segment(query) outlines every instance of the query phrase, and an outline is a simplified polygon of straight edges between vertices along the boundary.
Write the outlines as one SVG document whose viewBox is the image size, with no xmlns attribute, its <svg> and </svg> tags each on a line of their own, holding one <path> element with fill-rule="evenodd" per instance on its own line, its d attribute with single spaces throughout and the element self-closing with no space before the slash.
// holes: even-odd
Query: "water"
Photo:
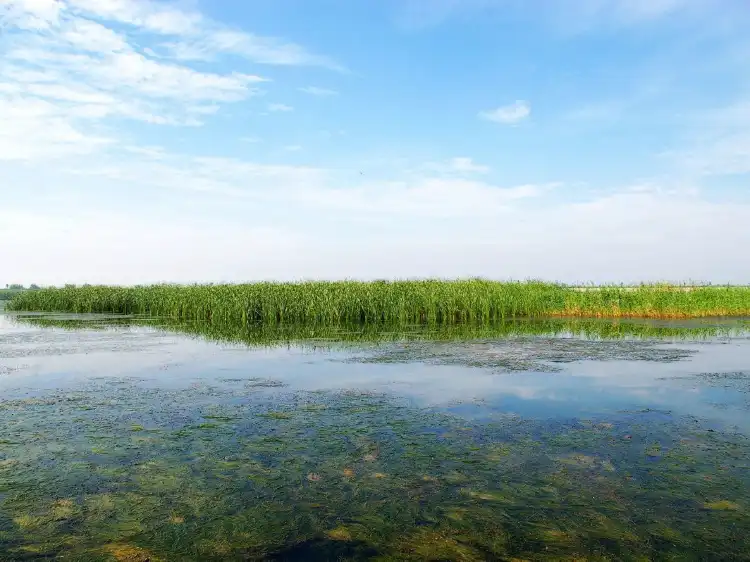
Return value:
<svg viewBox="0 0 750 562">
<path fill-rule="evenodd" d="M 358 331 L 294 329 L 251 334 L 237 327 L 178 325 L 161 321 L 91 315 L 0 315 L 0 560 L 584 560 L 750 560 L 750 334 L 747 322 L 523 322 L 482 329 Z"/>
</svg>

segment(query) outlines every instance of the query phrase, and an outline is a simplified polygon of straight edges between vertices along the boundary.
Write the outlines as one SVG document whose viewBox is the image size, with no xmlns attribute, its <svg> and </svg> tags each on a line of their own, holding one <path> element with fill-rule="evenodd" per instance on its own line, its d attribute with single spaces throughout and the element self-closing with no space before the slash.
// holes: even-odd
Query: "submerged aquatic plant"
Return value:
<svg viewBox="0 0 750 562">
<path fill-rule="evenodd" d="M 157 316 L 186 320 L 205 320 L 243 324 L 292 324 L 385 323 L 443 323 L 482 322 L 513 317 L 565 316 L 677 318 L 750 315 L 750 287 L 708 286 L 688 288 L 666 285 L 643 285 L 636 288 L 614 286 L 592 287 L 585 290 L 554 283 L 536 282 L 497 282 L 480 279 L 465 280 L 357 281 L 281 283 L 277 282 L 213 285 L 159 285 L 128 287 L 96 286 L 53 288 L 18 293 L 9 303 L 9 310 L 101 312 Z"/>
<path fill-rule="evenodd" d="M 281 398 L 290 406 L 285 420 L 265 415 L 279 407 L 261 399 L 240 399 L 236 391 L 211 389 L 211 406 L 201 392 L 128 387 L 120 408 L 100 408 L 80 419 L 80 405 L 105 403 L 112 388 L 103 384 L 89 388 L 75 403 L 54 392 L 44 400 L 3 401 L 0 410 L 0 456 L 16 462 L 0 464 L 0 559 L 7 560 L 326 560 L 555 560 L 592 559 L 742 560 L 750 556 L 750 482 L 746 467 L 750 444 L 743 436 L 704 431 L 694 420 L 659 420 L 647 412 L 614 416 L 605 420 L 554 422 L 507 420 L 480 424 L 414 408 L 386 396 L 362 393 L 312 393 Z M 149 439 L 131 429 L 134 421 L 122 411 L 140 412 L 135 421 L 154 429 Z M 199 427 L 201 418 L 214 420 L 212 427 Z M 658 444 L 660 455 L 655 459 L 648 456 Z M 631 440 L 616 439 L 627 431 Z M 24 436 L 36 435 L 32 445 Z"/>
</svg>

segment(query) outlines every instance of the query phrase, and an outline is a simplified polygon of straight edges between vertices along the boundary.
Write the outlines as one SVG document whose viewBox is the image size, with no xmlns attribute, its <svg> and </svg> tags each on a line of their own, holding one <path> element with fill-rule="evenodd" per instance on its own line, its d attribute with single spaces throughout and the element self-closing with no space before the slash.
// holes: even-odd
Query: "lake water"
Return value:
<svg viewBox="0 0 750 562">
<path fill-rule="evenodd" d="M 458 335 L 412 329 L 387 335 L 304 339 L 252 334 L 215 327 L 187 326 L 93 315 L 0 315 L 0 560 L 494 560 L 750 560 L 750 324 L 746 321 L 589 323 L 521 322 L 513 327 Z"/>
</svg>

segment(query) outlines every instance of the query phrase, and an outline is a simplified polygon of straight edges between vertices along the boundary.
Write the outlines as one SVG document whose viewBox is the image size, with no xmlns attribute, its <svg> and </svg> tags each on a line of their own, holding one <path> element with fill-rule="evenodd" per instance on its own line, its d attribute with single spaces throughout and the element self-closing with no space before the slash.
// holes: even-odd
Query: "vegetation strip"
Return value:
<svg viewBox="0 0 750 562">
<path fill-rule="evenodd" d="M 133 287 L 101 286 L 71 286 L 20 292 L 12 297 L 8 310 L 140 314 L 187 320 L 209 320 L 247 324 L 338 324 L 343 322 L 366 323 L 387 323 L 392 322 L 453 324 L 472 321 L 481 322 L 514 317 L 566 316 L 608 318 L 681 318 L 750 316 L 750 286 L 709 286 L 693 287 L 688 291 L 677 285 L 642 285 L 638 287 L 602 286 L 586 291 L 566 285 L 533 281 L 523 282 L 500 282 L 477 279 L 463 280 L 353 281 L 265 282 L 244 284 L 188 285 L 165 284 Z"/>
</svg>

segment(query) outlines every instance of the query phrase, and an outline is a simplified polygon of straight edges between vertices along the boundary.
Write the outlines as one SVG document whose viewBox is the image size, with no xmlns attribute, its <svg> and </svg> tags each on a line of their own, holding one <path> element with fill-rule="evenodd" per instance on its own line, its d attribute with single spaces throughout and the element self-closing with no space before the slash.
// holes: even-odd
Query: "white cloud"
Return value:
<svg viewBox="0 0 750 562">
<path fill-rule="evenodd" d="M 345 71 L 345 67 L 328 57 L 312 53 L 300 45 L 274 37 L 264 37 L 231 28 L 208 18 L 199 12 L 183 9 L 179 4 L 150 0 L 67 0 L 58 2 L 59 6 L 74 14 L 129 26 L 170 39 L 160 45 L 170 56 L 180 60 L 210 60 L 222 54 L 237 55 L 257 63 L 276 65 L 320 66 L 339 71 Z M 26 3 L 39 2 L 44 0 L 22 0 Z M 18 4 L 21 0 L 9 0 Z"/>
<path fill-rule="evenodd" d="M 10 25 L 29 30 L 40 30 L 47 29 L 56 24 L 61 10 L 65 6 L 58 0 L 3 0 L 0 3 L 0 23 L 4 23 L 3 27 Z"/>
<path fill-rule="evenodd" d="M 122 35 L 98 23 L 81 18 L 77 18 L 72 20 L 67 28 L 60 34 L 61 38 L 75 47 L 92 52 L 104 53 L 130 51 L 130 46 Z"/>
<path fill-rule="evenodd" d="M 210 53 L 223 53 L 239 55 L 258 63 L 287 66 L 321 66 L 342 72 L 347 71 L 344 67 L 327 57 L 311 54 L 301 46 L 281 40 L 277 38 L 262 37 L 251 34 L 225 29 L 219 29 L 207 34 L 203 38 L 191 43 L 187 43 L 187 47 L 195 51 L 210 55 Z"/>
<path fill-rule="evenodd" d="M 438 174 L 441 176 L 463 176 L 479 174 L 486 174 L 490 172 L 490 167 L 485 165 L 479 164 L 469 157 L 455 157 L 442 162 L 428 162 L 416 168 L 416 173 Z"/>
<path fill-rule="evenodd" d="M 516 124 L 528 118 L 531 112 L 530 104 L 526 101 L 522 100 L 518 100 L 514 103 L 491 110 L 479 112 L 479 117 L 483 119 L 502 124 Z"/>
<path fill-rule="evenodd" d="M 66 114 L 62 114 L 55 104 L 42 100 L 37 100 L 11 96 L 0 96 L 0 160 L 19 160 L 30 161 L 79 154 L 88 154 L 112 143 L 115 139 L 90 131 L 84 131 L 70 120 Z"/>
<path fill-rule="evenodd" d="M 157 146 L 127 146 L 123 148 L 129 152 L 141 155 L 150 159 L 157 160 L 161 160 L 167 157 L 167 153 L 163 147 Z"/>
<path fill-rule="evenodd" d="M 187 67 L 155 61 L 137 52 L 130 51 L 99 56 L 83 54 L 68 54 L 38 49 L 15 49 L 6 54 L 6 61 L 25 65 L 29 68 L 43 72 L 47 70 L 57 74 L 61 82 L 86 84 L 103 90 L 116 91 L 152 98 L 172 98 L 183 102 L 200 101 L 239 101 L 255 93 L 253 85 L 267 80 L 258 76 L 234 73 L 224 75 L 206 72 L 199 72 Z"/>
<path fill-rule="evenodd" d="M 93 74 L 99 76 L 108 83 L 135 89 L 148 96 L 206 101 L 238 101 L 254 93 L 248 85 L 266 80 L 257 76 L 235 73 L 224 75 L 196 71 L 182 66 L 159 63 L 136 52 L 112 56 L 106 62 L 106 66 L 99 67 Z"/>
<path fill-rule="evenodd" d="M 221 54 L 229 54 L 241 56 L 258 63 L 265 64 L 312 66 L 322 66 L 337 70 L 345 70 L 338 63 L 327 57 L 311 53 L 301 46 L 275 37 L 263 37 L 224 26 L 195 11 L 184 10 L 176 4 L 143 0 L 68 0 L 72 7 L 84 14 L 137 27 L 175 39 L 162 45 L 172 54 L 180 60 L 210 59 Z"/>
<path fill-rule="evenodd" d="M 312 86 L 305 87 L 299 88 L 299 91 L 320 97 L 328 97 L 338 95 L 338 92 L 334 90 Z"/>
<path fill-rule="evenodd" d="M 268 110 L 272 112 L 290 112 L 294 110 L 294 107 L 281 103 L 272 103 L 268 105 Z"/>
<path fill-rule="evenodd" d="M 489 171 L 489 167 L 487 166 L 475 164 L 472 159 L 467 157 L 456 157 L 451 160 L 450 163 L 451 168 L 456 171 L 462 172 L 485 173 Z"/>
<path fill-rule="evenodd" d="M 448 162 L 450 169 L 457 172 L 480 173 L 486 173 L 490 170 L 488 166 L 476 164 L 471 158 L 465 157 L 455 157 Z"/>
<path fill-rule="evenodd" d="M 3 30 L 11 31 L 0 46 L 0 141 L 6 149 L 0 159 L 29 159 L 89 153 L 119 141 L 111 130 L 106 131 L 107 119 L 117 117 L 161 125 L 200 126 L 207 117 L 217 112 L 221 104 L 241 102 L 259 93 L 258 87 L 268 79 L 244 73 L 200 71 L 180 63 L 157 56 L 149 49 L 140 47 L 154 37 L 213 34 L 226 31 L 219 25 L 194 12 L 187 12 L 165 3 L 132 0 L 1 0 L 0 9 Z M 21 139 L 13 137 L 27 130 Z M 130 33 L 136 31 L 138 42 Z"/>
</svg>

